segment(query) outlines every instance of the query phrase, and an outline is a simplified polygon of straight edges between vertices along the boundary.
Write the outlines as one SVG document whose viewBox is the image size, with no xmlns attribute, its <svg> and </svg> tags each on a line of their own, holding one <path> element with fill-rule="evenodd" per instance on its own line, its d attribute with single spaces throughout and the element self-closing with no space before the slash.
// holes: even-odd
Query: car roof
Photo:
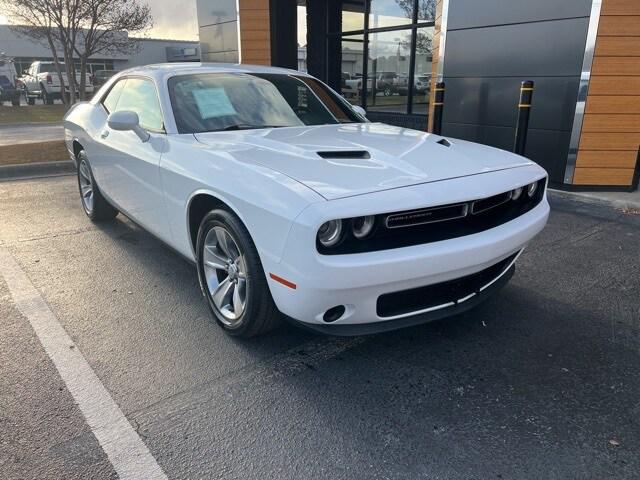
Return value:
<svg viewBox="0 0 640 480">
<path fill-rule="evenodd" d="M 179 75 L 201 73 L 261 73 L 294 74 L 304 76 L 310 76 L 306 73 L 290 69 L 260 65 L 217 63 L 193 62 L 185 62 L 183 63 L 168 63 L 154 64 L 132 68 L 119 72 L 123 75 L 144 75 L 154 77 L 158 79 L 170 76 Z"/>
</svg>

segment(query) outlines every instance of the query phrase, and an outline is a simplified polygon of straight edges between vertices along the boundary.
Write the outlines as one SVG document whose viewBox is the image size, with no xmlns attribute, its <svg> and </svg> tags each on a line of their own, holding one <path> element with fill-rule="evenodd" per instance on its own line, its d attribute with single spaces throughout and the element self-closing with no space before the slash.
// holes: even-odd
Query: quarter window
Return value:
<svg viewBox="0 0 640 480">
<path fill-rule="evenodd" d="M 116 111 L 132 111 L 138 114 L 140 125 L 145 129 L 158 131 L 163 129 L 163 123 L 161 111 L 155 87 L 152 81 L 146 79 L 136 78 L 128 78 L 117 103 Z"/>
<path fill-rule="evenodd" d="M 110 113 L 115 111 L 119 97 L 125 84 L 126 80 L 119 80 L 110 90 L 105 98 L 102 102 L 106 110 Z"/>
<path fill-rule="evenodd" d="M 133 111 L 138 115 L 140 126 L 148 130 L 155 131 L 163 130 L 163 120 L 155 86 L 151 80 L 136 78 L 127 78 L 116 83 L 107 96 L 103 103 L 108 112 L 123 111 Z"/>
</svg>

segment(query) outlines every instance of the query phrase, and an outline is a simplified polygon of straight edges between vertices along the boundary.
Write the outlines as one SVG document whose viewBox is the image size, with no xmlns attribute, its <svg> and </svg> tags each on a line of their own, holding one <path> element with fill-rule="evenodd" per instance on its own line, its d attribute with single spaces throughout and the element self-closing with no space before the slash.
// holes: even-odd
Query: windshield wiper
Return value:
<svg viewBox="0 0 640 480">
<path fill-rule="evenodd" d="M 285 127 L 282 125 L 261 125 L 241 124 L 234 124 L 215 131 L 223 131 L 242 130 L 253 129 L 270 128 L 274 128 Z"/>
</svg>

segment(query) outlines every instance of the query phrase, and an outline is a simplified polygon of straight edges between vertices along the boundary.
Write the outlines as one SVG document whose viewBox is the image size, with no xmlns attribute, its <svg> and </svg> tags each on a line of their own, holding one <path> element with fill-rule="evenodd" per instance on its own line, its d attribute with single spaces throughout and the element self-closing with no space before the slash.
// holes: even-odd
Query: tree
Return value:
<svg viewBox="0 0 640 480">
<path fill-rule="evenodd" d="M 65 83 L 63 78 L 59 52 L 63 51 L 63 58 L 68 49 L 64 48 L 60 32 L 56 24 L 54 10 L 61 5 L 50 0 L 0 0 L 0 4 L 4 7 L 7 14 L 16 24 L 9 27 L 20 36 L 26 37 L 50 49 L 61 87 L 64 89 Z M 63 102 L 68 103 L 63 95 Z"/>
<path fill-rule="evenodd" d="M 129 36 L 130 33 L 142 33 L 153 24 L 148 5 L 133 0 L 0 0 L 8 15 L 14 24 L 10 27 L 19 34 L 49 47 L 52 53 L 63 93 L 65 85 L 63 78 L 59 51 L 63 55 L 69 93 L 68 103 L 64 94 L 62 98 L 65 103 L 74 104 L 78 92 L 81 100 L 85 98 L 86 66 L 91 56 L 101 53 L 132 53 L 139 48 L 137 39 Z M 75 63 L 76 57 L 80 65 L 80 82 L 76 82 Z"/>
<path fill-rule="evenodd" d="M 84 99 L 85 94 L 84 87 L 87 68 L 86 67 L 88 59 L 97 54 L 130 54 L 139 50 L 139 44 L 137 39 L 130 36 L 131 33 L 140 34 L 152 26 L 153 22 L 149 6 L 133 0 L 89 0 L 83 2 L 82 21 L 83 29 L 79 32 L 77 40 L 74 44 L 74 50 L 80 60 L 80 98 Z"/>
<path fill-rule="evenodd" d="M 418 0 L 418 21 L 433 21 L 436 17 L 436 0 Z M 419 29 L 416 33 L 416 53 L 429 55 L 432 54 L 433 48 L 433 35 L 430 33 L 425 33 Z M 404 10 L 406 16 L 410 18 L 413 13 L 414 0 L 396 0 L 396 2 L 401 9 Z M 404 42 L 403 46 L 410 49 L 409 42 Z"/>
</svg>

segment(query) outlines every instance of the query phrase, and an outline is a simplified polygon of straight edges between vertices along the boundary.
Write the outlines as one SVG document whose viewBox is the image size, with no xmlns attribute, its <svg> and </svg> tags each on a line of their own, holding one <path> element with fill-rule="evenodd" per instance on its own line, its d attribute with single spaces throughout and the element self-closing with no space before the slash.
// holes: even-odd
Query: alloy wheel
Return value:
<svg viewBox="0 0 640 480">
<path fill-rule="evenodd" d="M 78 171 L 82 204 L 87 213 L 91 214 L 94 206 L 94 189 L 91 174 L 88 166 L 84 158 L 80 163 Z"/>
<path fill-rule="evenodd" d="M 247 273 L 245 258 L 243 253 L 227 229 L 221 226 L 215 226 L 208 231 L 204 241 L 202 259 L 208 292 L 215 307 L 220 315 L 220 319 L 225 325 L 233 327 L 237 324 L 245 309 L 246 305 L 248 289 L 246 271 Z"/>
</svg>

